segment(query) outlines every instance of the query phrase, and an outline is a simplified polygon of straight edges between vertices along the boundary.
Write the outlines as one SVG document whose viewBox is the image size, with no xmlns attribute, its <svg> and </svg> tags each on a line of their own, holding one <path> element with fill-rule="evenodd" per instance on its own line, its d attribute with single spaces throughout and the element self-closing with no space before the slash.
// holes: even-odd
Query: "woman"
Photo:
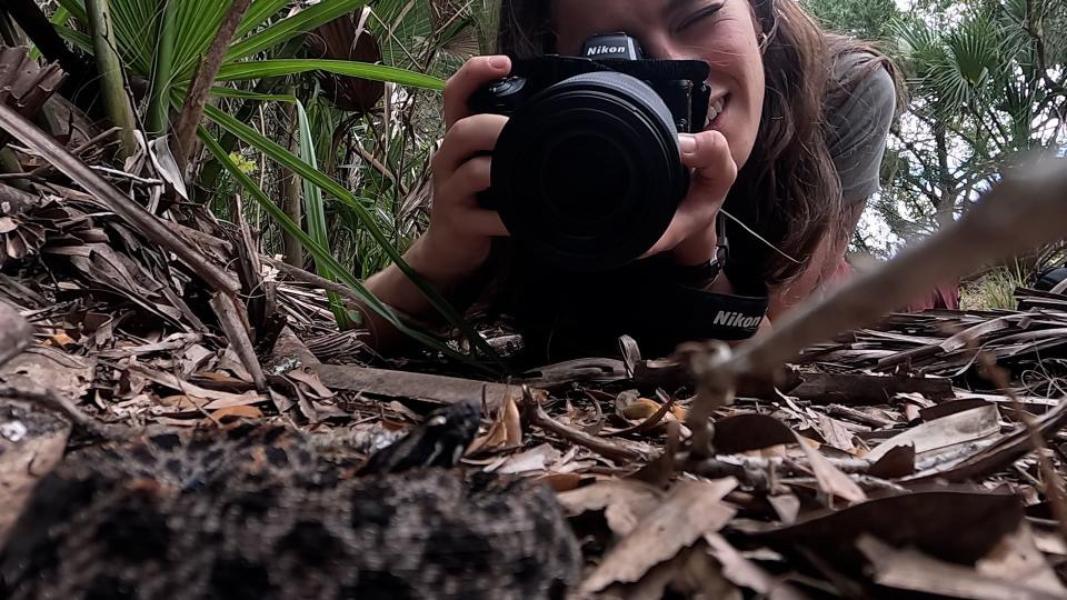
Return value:
<svg viewBox="0 0 1067 600">
<path fill-rule="evenodd" d="M 647 253 L 650 263 L 686 279 L 688 267 L 698 276 L 714 256 L 719 242 L 714 224 L 721 207 L 746 225 L 729 220 L 726 230 L 732 251 L 724 273 L 701 285 L 719 294 L 769 287 L 768 327 L 784 312 L 849 272 L 843 255 L 868 197 L 877 190 L 879 168 L 896 103 L 894 71 L 885 58 L 843 39 L 826 34 L 791 0 L 503 0 L 499 56 L 472 58 L 447 83 L 444 96 L 445 137 L 432 163 L 434 198 L 429 229 L 405 255 L 410 265 L 446 294 L 456 294 L 486 266 L 494 240 L 508 234 L 497 213 L 478 206 L 474 194 L 490 186 L 490 152 L 507 119 L 500 115 L 468 113 L 467 100 L 473 91 L 510 71 L 510 59 L 549 53 L 576 55 L 585 40 L 598 33 L 623 30 L 640 41 L 647 57 L 666 59 L 699 59 L 710 63 L 713 105 L 722 109 L 704 131 L 678 139 L 683 163 L 693 171 L 691 188 L 666 233 Z M 575 292 L 564 287 L 526 299 L 523 314 L 548 313 L 548 317 L 527 321 L 543 358 L 560 359 L 604 344 L 563 344 L 556 353 L 544 325 L 560 322 L 559 311 L 567 312 L 567 296 L 585 298 L 592 288 Z M 427 315 L 429 304 L 399 270 L 391 266 L 370 279 L 367 286 L 385 302 L 412 316 Z M 672 315 L 636 314 L 617 310 L 639 330 Z M 396 334 L 375 318 L 372 323 L 379 345 L 387 344 Z M 581 337 L 582 315 L 572 314 L 572 337 Z M 520 288 L 527 292 L 545 289 L 537 284 Z M 653 353 L 669 351 L 660 343 Z"/>
</svg>

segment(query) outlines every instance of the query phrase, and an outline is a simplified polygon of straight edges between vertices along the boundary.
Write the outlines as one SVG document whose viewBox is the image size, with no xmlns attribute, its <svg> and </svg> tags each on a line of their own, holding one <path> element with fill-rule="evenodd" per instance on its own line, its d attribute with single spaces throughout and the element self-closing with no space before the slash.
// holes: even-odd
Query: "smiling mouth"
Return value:
<svg viewBox="0 0 1067 600">
<path fill-rule="evenodd" d="M 722 96 L 709 102 L 709 107 L 705 124 L 705 128 L 712 126 L 723 112 L 726 102 L 727 96 Z"/>
</svg>

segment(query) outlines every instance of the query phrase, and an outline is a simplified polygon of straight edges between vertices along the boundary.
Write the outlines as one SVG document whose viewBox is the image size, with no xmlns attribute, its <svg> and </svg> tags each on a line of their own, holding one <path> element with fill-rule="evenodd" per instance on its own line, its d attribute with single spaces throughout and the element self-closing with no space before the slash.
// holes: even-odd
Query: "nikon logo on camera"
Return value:
<svg viewBox="0 0 1067 600">
<path fill-rule="evenodd" d="M 723 325 L 729 327 L 735 327 L 749 329 L 757 327 L 761 320 L 760 316 L 747 316 L 740 312 L 726 311 L 720 311 L 714 316 L 713 325 Z"/>
<path fill-rule="evenodd" d="M 586 58 L 599 57 L 616 55 L 625 57 L 629 55 L 628 48 L 624 45 L 617 46 L 613 45 L 597 45 L 586 48 Z"/>
</svg>

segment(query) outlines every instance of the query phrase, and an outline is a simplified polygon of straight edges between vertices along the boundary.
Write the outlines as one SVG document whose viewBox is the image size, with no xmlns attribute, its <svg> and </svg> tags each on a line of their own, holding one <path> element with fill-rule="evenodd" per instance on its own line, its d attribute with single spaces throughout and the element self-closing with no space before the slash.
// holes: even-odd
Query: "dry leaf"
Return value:
<svg viewBox="0 0 1067 600">
<path fill-rule="evenodd" d="M 982 573 L 972 568 L 938 560 L 913 549 L 897 549 L 869 535 L 864 535 L 855 543 L 873 565 L 875 581 L 882 585 L 900 589 L 974 600 L 1002 600 L 1008 598 L 1022 600 L 1044 600 L 1063 599 L 1065 590 L 1060 585 L 1058 593 L 1050 593 L 1042 589 L 1032 587 L 1031 582 L 1025 579 L 1003 579 Z"/>
<path fill-rule="evenodd" d="M 807 457 L 815 477 L 822 491 L 829 495 L 839 497 L 849 502 L 862 502 L 868 498 L 860 487 L 850 478 L 831 463 L 816 449 L 809 447 L 798 434 L 797 440 Z"/>
<path fill-rule="evenodd" d="M 485 451 L 501 451 L 521 447 L 523 442 L 520 412 L 513 396 L 509 395 L 504 401 L 487 433 L 475 439 L 467 451 L 467 456 L 473 456 Z"/>
<path fill-rule="evenodd" d="M 237 418 L 260 419 L 263 417 L 263 413 L 256 406 L 233 406 L 216 410 L 211 413 L 211 417 L 215 420 L 220 421 L 227 417 Z"/>
<path fill-rule="evenodd" d="M 568 516 L 577 516 L 585 512 L 603 510 L 610 529 L 619 537 L 623 537 L 632 532 L 639 520 L 662 502 L 664 494 L 656 488 L 641 482 L 630 480 L 603 480 L 589 486 L 558 494 L 558 501 Z"/>
<path fill-rule="evenodd" d="M 735 511 L 721 503 L 721 499 L 738 485 L 734 478 L 712 481 L 683 481 L 676 486 L 662 505 L 641 519 L 632 532 L 616 544 L 581 585 L 581 592 L 595 593 L 614 583 L 630 583 L 638 581 L 654 566 L 671 559 L 706 533 L 717 531 L 733 517 Z"/>
<path fill-rule="evenodd" d="M 646 398 L 639 398 L 622 408 L 621 415 L 625 418 L 632 421 L 647 419 L 658 412 L 662 405 L 654 400 Z"/>
<path fill-rule="evenodd" d="M 914 446 L 917 455 L 975 441 L 995 435 L 1000 432 L 999 413 L 995 405 L 989 404 L 983 406 L 959 412 L 925 423 L 903 432 L 883 442 L 869 453 L 866 458 L 872 461 L 877 461 L 893 448 L 901 446 Z"/>
</svg>

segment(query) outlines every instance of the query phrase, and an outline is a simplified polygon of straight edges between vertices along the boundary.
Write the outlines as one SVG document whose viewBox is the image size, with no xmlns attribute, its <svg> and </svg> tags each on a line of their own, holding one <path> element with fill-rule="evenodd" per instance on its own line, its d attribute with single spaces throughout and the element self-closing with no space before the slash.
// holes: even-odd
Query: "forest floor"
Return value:
<svg viewBox="0 0 1067 600">
<path fill-rule="evenodd" d="M 476 378 L 470 369 L 429 355 L 402 361 L 377 358 L 363 346 L 360 333 L 335 331 L 324 294 L 299 272 L 259 253 L 248 225 L 221 223 L 197 207 L 179 203 L 161 210 L 160 181 L 110 172 L 107 182 L 119 195 L 91 195 L 50 182 L 31 194 L 8 193 L 0 219 L 0 304 L 8 304 L 32 324 L 32 344 L 18 354 L 13 329 L 0 333 L 0 398 L 0 449 L 0 540 L 32 487 L 68 451 L 90 443 L 96 432 L 158 424 L 176 428 L 217 427 L 236 420 L 283 422 L 309 432 L 341 432 L 369 451 L 409 428 L 435 406 L 479 397 L 483 404 L 483 427 L 462 461 L 465 468 L 541 480 L 553 487 L 588 559 L 582 590 L 659 598 L 666 589 L 719 596 L 820 597 L 894 596 L 905 591 L 965 598 L 1050 598 L 1067 596 L 1067 516 L 1063 494 L 1067 413 L 1067 296 L 1020 289 L 1018 310 L 929 312 L 891 315 L 878 324 L 808 349 L 775 380 L 742 384 L 733 402 L 715 409 L 712 454 L 698 461 L 678 462 L 679 450 L 692 434 L 685 421 L 695 393 L 691 378 L 676 362 L 643 359 L 631 344 L 617 355 L 556 364 L 506 380 Z M 40 426 L 41 404 L 24 400 L 45 393 L 65 404 L 74 428 Z M 171 241 L 137 221 L 150 215 L 131 198 L 153 208 Z M 515 345 L 515 336 L 494 328 L 483 333 L 498 350 Z M 210 282 L 213 268 L 234 284 L 229 291 Z"/>
</svg>

